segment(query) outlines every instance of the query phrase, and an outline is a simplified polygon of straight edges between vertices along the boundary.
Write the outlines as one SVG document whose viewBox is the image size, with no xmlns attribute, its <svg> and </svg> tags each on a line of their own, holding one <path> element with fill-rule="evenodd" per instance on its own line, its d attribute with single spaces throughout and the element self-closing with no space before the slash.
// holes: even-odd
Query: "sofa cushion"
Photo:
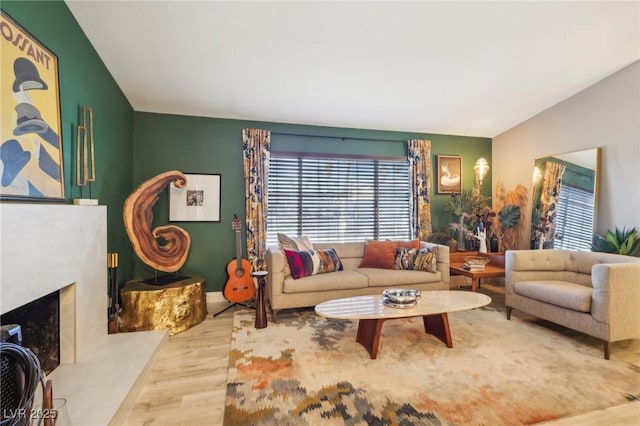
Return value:
<svg viewBox="0 0 640 426">
<path fill-rule="evenodd" d="M 326 273 L 339 271 L 343 270 L 343 266 L 339 257 L 334 248 L 328 249 L 317 249 L 316 251 L 320 260 L 320 264 L 318 269 L 318 273 Z"/>
<path fill-rule="evenodd" d="M 344 270 L 330 273 L 314 275 L 299 279 L 295 279 L 291 276 L 284 278 L 283 289 L 283 293 L 298 293 L 309 292 L 328 291 L 346 289 L 367 288 L 367 277 L 364 275 L 353 270 Z"/>
<path fill-rule="evenodd" d="M 290 266 L 288 262 L 285 254 L 284 249 L 300 251 L 303 250 L 312 250 L 313 246 L 308 237 L 306 236 L 294 237 L 290 237 L 285 234 L 281 233 L 277 233 L 278 241 L 278 246 L 282 253 L 285 257 L 284 274 L 289 276 L 291 273 Z"/>
<path fill-rule="evenodd" d="M 343 269 L 356 269 L 359 265 L 364 254 L 365 240 L 358 242 L 348 242 L 338 243 L 334 242 L 328 243 L 314 243 L 314 249 L 322 249 L 333 248 L 339 257 L 343 267 Z"/>
<path fill-rule="evenodd" d="M 318 273 L 319 258 L 314 250 L 294 250 L 284 249 L 284 254 L 290 269 L 291 274 L 294 279 L 304 278 L 306 276 L 310 276 Z"/>
<path fill-rule="evenodd" d="M 591 305 L 593 289 L 583 285 L 562 281 L 522 281 L 514 283 L 514 292 L 519 295 L 550 304 L 576 311 L 589 313 L 591 310 Z"/>
<path fill-rule="evenodd" d="M 395 241 L 389 240 L 385 241 L 377 240 L 367 240 L 365 246 L 364 255 L 360 263 L 359 267 L 364 268 L 371 268 L 392 269 L 394 265 L 396 256 L 396 249 L 399 247 L 413 248 L 418 249 L 421 241 L 417 240 L 403 241 Z"/>
<path fill-rule="evenodd" d="M 397 247 L 394 269 L 401 270 L 412 270 L 433 272 L 437 271 L 437 248 L 427 249 L 428 248 L 414 249 L 409 249 L 405 247 Z"/>
<path fill-rule="evenodd" d="M 307 236 L 292 237 L 285 235 L 287 234 L 277 233 L 279 248 L 281 249 L 306 250 L 313 249 L 313 245 Z"/>
<path fill-rule="evenodd" d="M 411 249 L 419 249 L 421 244 L 421 242 L 418 238 L 413 240 L 400 240 L 394 241 L 399 245 L 396 247 L 401 247 Z"/>
<path fill-rule="evenodd" d="M 312 275 L 338 271 L 343 269 L 341 262 L 334 249 L 304 250 L 300 251 L 284 249 L 286 259 L 290 266 L 291 274 L 293 278 L 297 279 Z"/>
<path fill-rule="evenodd" d="M 391 269 L 393 266 L 395 258 L 395 254 L 397 247 L 397 243 L 392 241 L 385 241 L 369 240 L 366 242 L 364 254 L 359 266 L 362 267 L 374 268 Z"/>
<path fill-rule="evenodd" d="M 367 275 L 369 287 L 397 287 L 405 285 L 439 282 L 441 281 L 441 274 L 439 271 L 435 272 L 429 272 L 409 270 L 383 270 L 375 268 L 358 268 L 357 271 L 362 274 Z"/>
<path fill-rule="evenodd" d="M 342 260 L 346 258 L 356 258 L 361 259 L 364 254 L 365 241 L 361 242 L 346 242 L 338 243 L 334 242 L 322 243 L 314 243 L 314 249 L 324 249 L 333 248 L 341 259 Z"/>
</svg>

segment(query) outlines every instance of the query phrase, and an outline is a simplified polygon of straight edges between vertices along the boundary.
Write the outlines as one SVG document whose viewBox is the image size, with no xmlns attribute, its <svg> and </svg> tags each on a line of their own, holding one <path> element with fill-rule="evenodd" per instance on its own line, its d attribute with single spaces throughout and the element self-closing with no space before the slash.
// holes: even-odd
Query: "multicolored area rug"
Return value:
<svg viewBox="0 0 640 426">
<path fill-rule="evenodd" d="M 640 398 L 640 367 L 620 361 L 603 359 L 601 346 L 587 345 L 547 327 L 514 318 L 508 322 L 503 314 L 490 306 L 485 309 L 452 313 L 449 317 L 454 347 L 449 349 L 435 337 L 425 334 L 421 318 L 385 321 L 377 359 L 371 360 L 365 348 L 355 342 L 357 322 L 326 319 L 315 315 L 313 310 L 284 311 L 279 314 L 279 324 L 269 323 L 265 329 L 254 329 L 254 311 L 239 311 L 235 313 L 230 352 L 224 425 L 524 425 L 570 416 L 626 403 Z"/>
</svg>

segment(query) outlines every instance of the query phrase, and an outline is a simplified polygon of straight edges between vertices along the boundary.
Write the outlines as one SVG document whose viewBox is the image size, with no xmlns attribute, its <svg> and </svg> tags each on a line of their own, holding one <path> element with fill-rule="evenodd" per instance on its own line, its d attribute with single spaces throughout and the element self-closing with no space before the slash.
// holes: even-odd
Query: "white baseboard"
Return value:
<svg viewBox="0 0 640 426">
<path fill-rule="evenodd" d="M 223 303 L 228 301 L 224 298 L 224 296 L 221 290 L 217 292 L 207 292 L 206 295 L 206 300 L 207 304 L 212 303 Z"/>
</svg>

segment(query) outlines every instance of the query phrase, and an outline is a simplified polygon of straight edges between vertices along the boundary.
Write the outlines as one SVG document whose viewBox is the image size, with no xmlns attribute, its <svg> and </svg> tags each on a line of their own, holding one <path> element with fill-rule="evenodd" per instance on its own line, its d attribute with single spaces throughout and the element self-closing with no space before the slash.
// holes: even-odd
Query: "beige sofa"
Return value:
<svg viewBox="0 0 640 426">
<path fill-rule="evenodd" d="M 267 280 L 267 296 L 272 312 L 273 320 L 277 322 L 277 313 L 284 309 L 314 306 L 328 300 L 363 295 L 380 294 L 386 288 L 408 288 L 424 291 L 449 289 L 449 247 L 421 241 L 421 247 L 429 248 L 437 246 L 437 272 L 432 272 L 370 268 L 358 268 L 364 255 L 365 241 L 361 242 L 331 243 L 313 243 L 314 249 L 334 248 L 342 263 L 344 270 L 295 279 L 290 275 L 284 275 L 285 257 L 276 245 L 268 247 L 267 266 L 269 273 Z"/>
<path fill-rule="evenodd" d="M 506 252 L 505 301 L 508 320 L 512 310 L 516 309 L 595 337 L 604 341 L 604 358 L 610 359 L 610 342 L 640 338 L 640 258 L 606 253 L 563 250 L 522 250 Z"/>
</svg>

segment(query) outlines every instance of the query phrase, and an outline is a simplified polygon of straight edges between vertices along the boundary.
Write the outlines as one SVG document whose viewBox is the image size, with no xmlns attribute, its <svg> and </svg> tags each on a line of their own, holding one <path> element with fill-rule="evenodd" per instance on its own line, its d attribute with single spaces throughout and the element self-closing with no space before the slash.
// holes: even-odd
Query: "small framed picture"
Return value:
<svg viewBox="0 0 640 426">
<path fill-rule="evenodd" d="M 181 188 L 177 188 L 172 182 L 169 186 L 169 222 L 192 221 L 203 221 L 220 222 L 221 186 L 221 174 L 189 174 L 185 173 L 187 180 L 185 187 Z"/>
<path fill-rule="evenodd" d="M 462 192 L 462 160 L 460 156 L 437 155 L 437 193 L 458 193 Z"/>
</svg>

